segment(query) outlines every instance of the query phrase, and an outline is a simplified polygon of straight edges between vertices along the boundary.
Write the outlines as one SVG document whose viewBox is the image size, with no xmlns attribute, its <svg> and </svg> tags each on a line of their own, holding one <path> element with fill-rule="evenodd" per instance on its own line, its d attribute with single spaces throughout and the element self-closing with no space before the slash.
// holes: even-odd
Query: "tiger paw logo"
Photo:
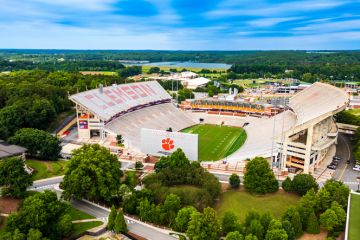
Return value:
<svg viewBox="0 0 360 240">
<path fill-rule="evenodd" d="M 171 150 L 175 147 L 174 142 L 174 141 L 169 138 L 165 138 L 167 139 L 163 139 L 162 142 L 162 148 L 167 151 Z"/>
</svg>

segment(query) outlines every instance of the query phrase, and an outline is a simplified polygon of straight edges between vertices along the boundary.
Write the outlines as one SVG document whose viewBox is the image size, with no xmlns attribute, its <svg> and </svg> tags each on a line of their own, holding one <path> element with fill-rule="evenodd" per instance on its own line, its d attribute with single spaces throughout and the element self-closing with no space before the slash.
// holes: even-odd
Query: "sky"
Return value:
<svg viewBox="0 0 360 240">
<path fill-rule="evenodd" d="M 184 50 L 336 50 L 360 49 L 360 0 L 297 0 L 293 1 L 237 0 L 81 0 L 0 0 L 0 48 L 67 49 L 127 49 Z"/>
</svg>

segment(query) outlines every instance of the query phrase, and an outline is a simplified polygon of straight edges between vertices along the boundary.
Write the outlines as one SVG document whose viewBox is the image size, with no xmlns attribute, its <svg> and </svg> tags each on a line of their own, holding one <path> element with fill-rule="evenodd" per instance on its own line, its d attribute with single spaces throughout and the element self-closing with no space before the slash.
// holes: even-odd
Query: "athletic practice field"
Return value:
<svg viewBox="0 0 360 240">
<path fill-rule="evenodd" d="M 246 139 L 246 132 L 242 128 L 214 125 L 209 125 L 207 124 L 203 125 L 196 125 L 185 129 L 181 132 L 199 134 L 199 161 L 212 161 L 221 159 L 233 153 L 242 146 Z"/>
</svg>

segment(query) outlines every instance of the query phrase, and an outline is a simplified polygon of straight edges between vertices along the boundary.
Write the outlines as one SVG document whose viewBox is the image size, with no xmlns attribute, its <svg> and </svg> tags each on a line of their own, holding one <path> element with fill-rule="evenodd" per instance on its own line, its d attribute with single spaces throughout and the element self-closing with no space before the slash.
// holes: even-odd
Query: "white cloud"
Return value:
<svg viewBox="0 0 360 240">
<path fill-rule="evenodd" d="M 332 32 L 345 31 L 357 29 L 360 30 L 360 19 L 357 19 L 353 20 L 347 20 L 343 21 L 327 22 L 311 24 L 301 27 L 294 28 L 293 30 L 297 31 L 306 32 Z"/>
<path fill-rule="evenodd" d="M 252 8 L 248 8 L 249 5 L 243 4 L 240 0 L 238 6 L 226 7 L 211 11 L 206 13 L 205 16 L 212 18 L 216 18 L 236 16 L 267 16 L 287 15 L 294 12 L 301 12 L 314 11 L 334 8 L 348 3 L 348 1 L 326 0 L 308 0 L 304 1 L 298 1 L 288 2 L 276 4 L 258 4 L 254 3 Z"/>
<path fill-rule="evenodd" d="M 302 18 L 300 17 L 289 17 L 287 18 L 262 18 L 254 20 L 249 21 L 248 24 L 253 27 L 270 27 L 278 24 L 284 22 L 292 21 L 297 20 Z"/>
</svg>

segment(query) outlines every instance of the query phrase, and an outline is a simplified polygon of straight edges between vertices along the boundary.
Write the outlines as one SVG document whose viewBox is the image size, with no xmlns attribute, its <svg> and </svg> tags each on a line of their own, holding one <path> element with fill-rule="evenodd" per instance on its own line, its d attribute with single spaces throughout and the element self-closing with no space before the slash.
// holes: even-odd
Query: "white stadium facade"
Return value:
<svg viewBox="0 0 360 240">
<path fill-rule="evenodd" d="M 220 122 L 230 125 L 242 126 L 246 122 L 245 129 L 248 137 L 244 145 L 237 151 L 226 158 L 227 162 L 243 161 L 258 156 L 263 156 L 274 162 L 281 170 L 286 171 L 312 173 L 322 161 L 330 148 L 337 143 L 338 131 L 333 115 L 344 109 L 348 103 L 348 95 L 342 90 L 330 85 L 318 82 L 296 94 L 291 98 L 285 111 L 272 117 L 255 118 L 250 116 L 242 117 L 222 118 Z M 76 105 L 78 133 L 78 137 L 82 139 L 89 139 L 93 136 L 99 136 L 103 139 L 109 136 L 115 136 L 121 134 L 129 148 L 141 151 L 141 129 L 166 130 L 170 128 L 175 132 L 198 123 L 199 116 L 203 117 L 206 123 L 211 123 L 211 120 L 222 116 L 215 116 L 208 114 L 198 114 L 181 110 L 175 107 L 171 100 L 171 96 L 155 81 L 107 86 L 69 96 Z"/>
</svg>

